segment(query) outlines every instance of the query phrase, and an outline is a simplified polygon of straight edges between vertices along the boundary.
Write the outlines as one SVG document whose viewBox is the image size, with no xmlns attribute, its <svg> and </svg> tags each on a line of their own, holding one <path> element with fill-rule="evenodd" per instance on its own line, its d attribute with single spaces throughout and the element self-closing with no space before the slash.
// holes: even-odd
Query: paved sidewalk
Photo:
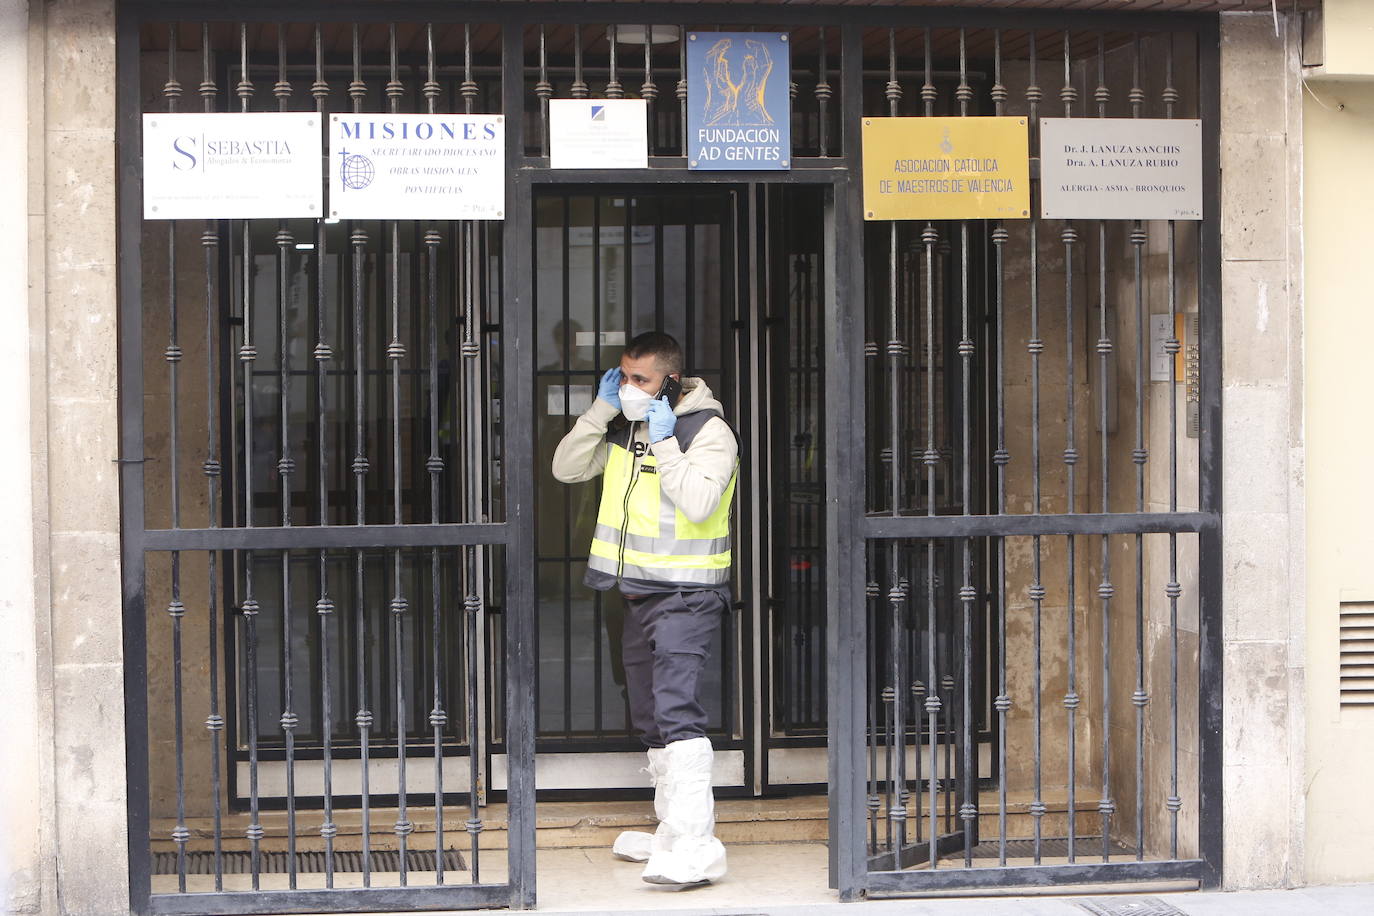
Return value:
<svg viewBox="0 0 1374 916">
<path fill-rule="evenodd" d="M 1112 916 L 1164 916 L 1180 912 L 1189 916 L 1371 916 L 1374 912 L 1374 885 L 1363 885 L 1231 893 L 1205 892 L 1102 896 L 969 898 L 877 900 L 851 904 L 834 903 L 693 908 L 668 907 L 673 916 L 892 916 L 1085 916 L 1108 913 Z M 665 906 L 640 909 L 593 910 L 581 909 L 538 909 L 539 914 L 565 914 L 614 913 L 618 916 L 663 916 Z"/>
</svg>

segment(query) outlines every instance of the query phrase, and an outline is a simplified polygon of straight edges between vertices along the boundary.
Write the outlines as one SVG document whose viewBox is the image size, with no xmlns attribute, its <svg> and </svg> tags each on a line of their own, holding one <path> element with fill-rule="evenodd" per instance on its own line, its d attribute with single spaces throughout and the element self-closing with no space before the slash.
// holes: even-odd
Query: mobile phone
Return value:
<svg viewBox="0 0 1374 916">
<path fill-rule="evenodd" d="M 670 405 L 675 405 L 682 391 L 681 381 L 671 376 L 667 376 L 655 398 L 656 400 L 668 397 Z"/>
</svg>

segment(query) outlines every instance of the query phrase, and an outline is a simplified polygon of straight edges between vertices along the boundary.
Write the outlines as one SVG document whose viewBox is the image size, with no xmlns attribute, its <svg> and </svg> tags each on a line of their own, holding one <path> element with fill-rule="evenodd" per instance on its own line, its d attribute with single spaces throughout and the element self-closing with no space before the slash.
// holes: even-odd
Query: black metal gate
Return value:
<svg viewBox="0 0 1374 916">
<path fill-rule="evenodd" d="M 291 9 L 184 2 L 120 4 L 121 400 L 132 908 L 137 912 L 199 913 L 533 906 L 536 632 L 535 391 L 541 337 L 532 302 L 538 201 L 558 198 L 570 176 L 548 167 L 548 98 L 637 95 L 649 101 L 649 169 L 578 171 L 580 187 L 740 185 L 740 175 L 686 167 L 684 55 L 643 26 L 787 30 L 792 50 L 793 167 L 747 181 L 798 186 L 820 223 L 774 251 L 756 251 L 760 370 L 796 406 L 767 465 L 803 497 L 760 509 L 781 525 L 771 592 L 775 740 L 829 743 L 831 881 L 842 896 L 1164 878 L 1216 883 L 1220 866 L 1220 355 L 1217 184 L 1217 31 L 1215 17 L 803 6 L 633 5 L 640 42 L 623 41 L 624 4 L 302 3 Z M 274 222 L 144 223 L 140 217 L 139 114 L 188 110 L 500 111 L 507 116 L 507 218 L 500 224 Z M 1207 217 L 1201 224 L 1030 221 L 864 225 L 858 180 L 860 120 L 891 115 L 1013 114 L 1035 122 L 1050 111 L 1070 116 L 1201 117 L 1206 137 Z M 509 851 L 494 858 L 482 837 L 505 825 Z M 781 200 L 762 207 L 760 220 L 786 220 Z"/>
</svg>

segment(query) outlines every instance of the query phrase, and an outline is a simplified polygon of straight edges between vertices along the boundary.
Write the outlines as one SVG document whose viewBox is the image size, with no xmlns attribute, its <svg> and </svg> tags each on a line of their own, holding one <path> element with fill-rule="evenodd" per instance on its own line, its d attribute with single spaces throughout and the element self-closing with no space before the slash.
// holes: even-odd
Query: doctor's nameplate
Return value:
<svg viewBox="0 0 1374 916">
<path fill-rule="evenodd" d="M 902 117 L 898 118 L 865 118 L 862 122 L 864 213 L 866 220 L 1022 219 L 1030 216 L 1028 131 L 1025 117 Z"/>
</svg>

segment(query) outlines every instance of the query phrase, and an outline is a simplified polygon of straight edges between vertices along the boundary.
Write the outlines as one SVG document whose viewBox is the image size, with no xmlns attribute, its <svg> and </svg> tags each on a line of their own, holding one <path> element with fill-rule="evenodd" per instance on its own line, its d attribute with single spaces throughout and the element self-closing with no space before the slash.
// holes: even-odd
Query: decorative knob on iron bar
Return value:
<svg viewBox="0 0 1374 916">
<path fill-rule="evenodd" d="M 1011 698 L 1005 694 L 999 694 L 994 700 L 994 708 L 1000 713 L 1004 714 L 1010 711 L 1013 705 Z"/>
<path fill-rule="evenodd" d="M 1071 225 L 1067 225 L 1061 232 L 1061 240 L 1066 245 L 1072 245 L 1076 243 L 1078 239 L 1078 235 L 1077 230 Z"/>
<path fill-rule="evenodd" d="M 475 836 L 483 831 L 483 823 L 478 819 L 472 818 L 465 821 L 465 828 L 468 833 Z"/>
<path fill-rule="evenodd" d="M 283 730 L 288 732 L 292 731 L 298 727 L 299 721 L 298 717 L 294 712 L 287 710 L 282 713 L 279 720 L 279 724 Z"/>
<path fill-rule="evenodd" d="M 400 360 L 404 358 L 406 354 L 406 349 L 399 339 L 393 339 L 388 345 L 386 349 L 386 355 L 389 360 Z"/>
<path fill-rule="evenodd" d="M 408 609 L 408 603 L 405 598 L 398 596 L 392 599 L 389 603 L 389 607 L 392 614 L 398 616 L 404 615 Z"/>
<path fill-rule="evenodd" d="M 1181 810 L 1183 804 L 1182 800 L 1179 796 L 1171 795 L 1166 799 L 1166 808 L 1171 812 L 1177 812 Z"/>
<path fill-rule="evenodd" d="M 414 829 L 413 823 L 407 819 L 401 819 L 396 821 L 393 830 L 396 836 L 400 837 L 404 837 L 413 833 Z"/>
<path fill-rule="evenodd" d="M 1071 691 L 1065 694 L 1063 702 L 1064 709 L 1075 710 L 1080 706 L 1080 697 L 1075 691 Z"/>
<path fill-rule="evenodd" d="M 1115 592 L 1114 585 L 1109 581 L 1104 581 L 1099 584 L 1097 592 L 1099 598 L 1103 600 L 1109 600 L 1114 596 Z"/>
<path fill-rule="evenodd" d="M 1098 339 L 1096 346 L 1096 350 L 1099 355 L 1108 355 L 1113 351 L 1114 347 L 1112 339 L 1103 337 Z"/>
<path fill-rule="evenodd" d="M 356 726 L 360 729 L 369 729 L 373 723 L 373 716 L 369 709 L 365 708 L 361 708 L 356 713 L 354 719 Z"/>
<path fill-rule="evenodd" d="M 369 470 L 369 462 L 367 458 L 363 456 L 356 456 L 351 464 L 351 470 L 357 476 L 362 476 L 367 474 Z"/>
<path fill-rule="evenodd" d="M 253 617 L 257 615 L 260 609 L 259 604 L 254 598 L 247 598 L 242 603 L 240 609 L 242 615 L 246 617 Z"/>
<path fill-rule="evenodd" d="M 1038 602 L 1043 600 L 1046 594 L 1046 590 L 1042 583 L 1033 583 L 1028 588 L 1027 593 L 1031 600 Z"/>
<path fill-rule="evenodd" d="M 1132 704 L 1139 708 L 1145 707 L 1149 702 L 1149 695 L 1145 690 L 1139 689 L 1132 693 Z"/>
<path fill-rule="evenodd" d="M 246 839 L 256 842 L 261 841 L 265 835 L 265 831 L 262 825 L 258 823 L 252 823 L 245 830 L 245 835 Z"/>
<path fill-rule="evenodd" d="M 1008 465 L 1011 459 L 1011 455 L 1007 449 L 1000 447 L 994 451 L 993 458 L 994 463 L 998 466 L 1004 466 Z"/>
<path fill-rule="evenodd" d="M 436 455 L 430 455 L 426 461 L 426 469 L 430 474 L 437 475 L 443 472 L 444 466 L 443 459 Z"/>
<path fill-rule="evenodd" d="M 1172 580 L 1166 584 L 1165 593 L 1168 598 L 1175 599 L 1182 595 L 1182 588 L 1179 582 Z"/>
<path fill-rule="evenodd" d="M 1047 807 L 1043 802 L 1038 799 L 1031 802 L 1028 809 L 1031 816 L 1035 818 L 1043 818 L 1047 812 Z"/>
<path fill-rule="evenodd" d="M 285 477 L 289 476 L 294 473 L 296 465 L 293 459 L 289 457 L 281 457 L 277 464 L 277 469 L 280 476 Z"/>
<path fill-rule="evenodd" d="M 1140 448 L 1132 450 L 1132 459 L 1135 464 L 1142 465 L 1146 463 L 1148 458 L 1148 450 L 1143 448 Z"/>
<path fill-rule="evenodd" d="M 430 712 L 428 719 L 430 725 L 434 728 L 442 728 L 448 723 L 448 717 L 446 712 L 440 707 L 435 707 Z"/>
<path fill-rule="evenodd" d="M 169 603 L 167 610 L 168 615 L 175 619 L 179 619 L 185 615 L 185 608 L 183 603 L 178 599 L 172 599 Z"/>
<path fill-rule="evenodd" d="M 320 825 L 319 832 L 321 837 L 327 839 L 331 839 L 337 836 L 338 832 L 337 825 L 331 821 L 325 821 Z"/>
<path fill-rule="evenodd" d="M 1101 814 L 1108 816 L 1112 815 L 1116 810 L 1115 802 L 1109 797 L 1105 797 L 1098 802 L 1097 809 Z"/>
<path fill-rule="evenodd" d="M 222 731 L 224 727 L 224 720 L 221 715 L 216 714 L 207 716 L 205 723 L 206 729 L 215 732 Z"/>
<path fill-rule="evenodd" d="M 335 609 L 335 604 L 329 596 L 323 596 L 316 601 L 316 611 L 319 616 L 326 617 L 332 614 Z"/>
<path fill-rule="evenodd" d="M 325 362 L 331 360 L 333 356 L 332 348 L 324 342 L 319 342 L 315 347 L 313 351 L 313 358 L 319 362 Z"/>
</svg>

